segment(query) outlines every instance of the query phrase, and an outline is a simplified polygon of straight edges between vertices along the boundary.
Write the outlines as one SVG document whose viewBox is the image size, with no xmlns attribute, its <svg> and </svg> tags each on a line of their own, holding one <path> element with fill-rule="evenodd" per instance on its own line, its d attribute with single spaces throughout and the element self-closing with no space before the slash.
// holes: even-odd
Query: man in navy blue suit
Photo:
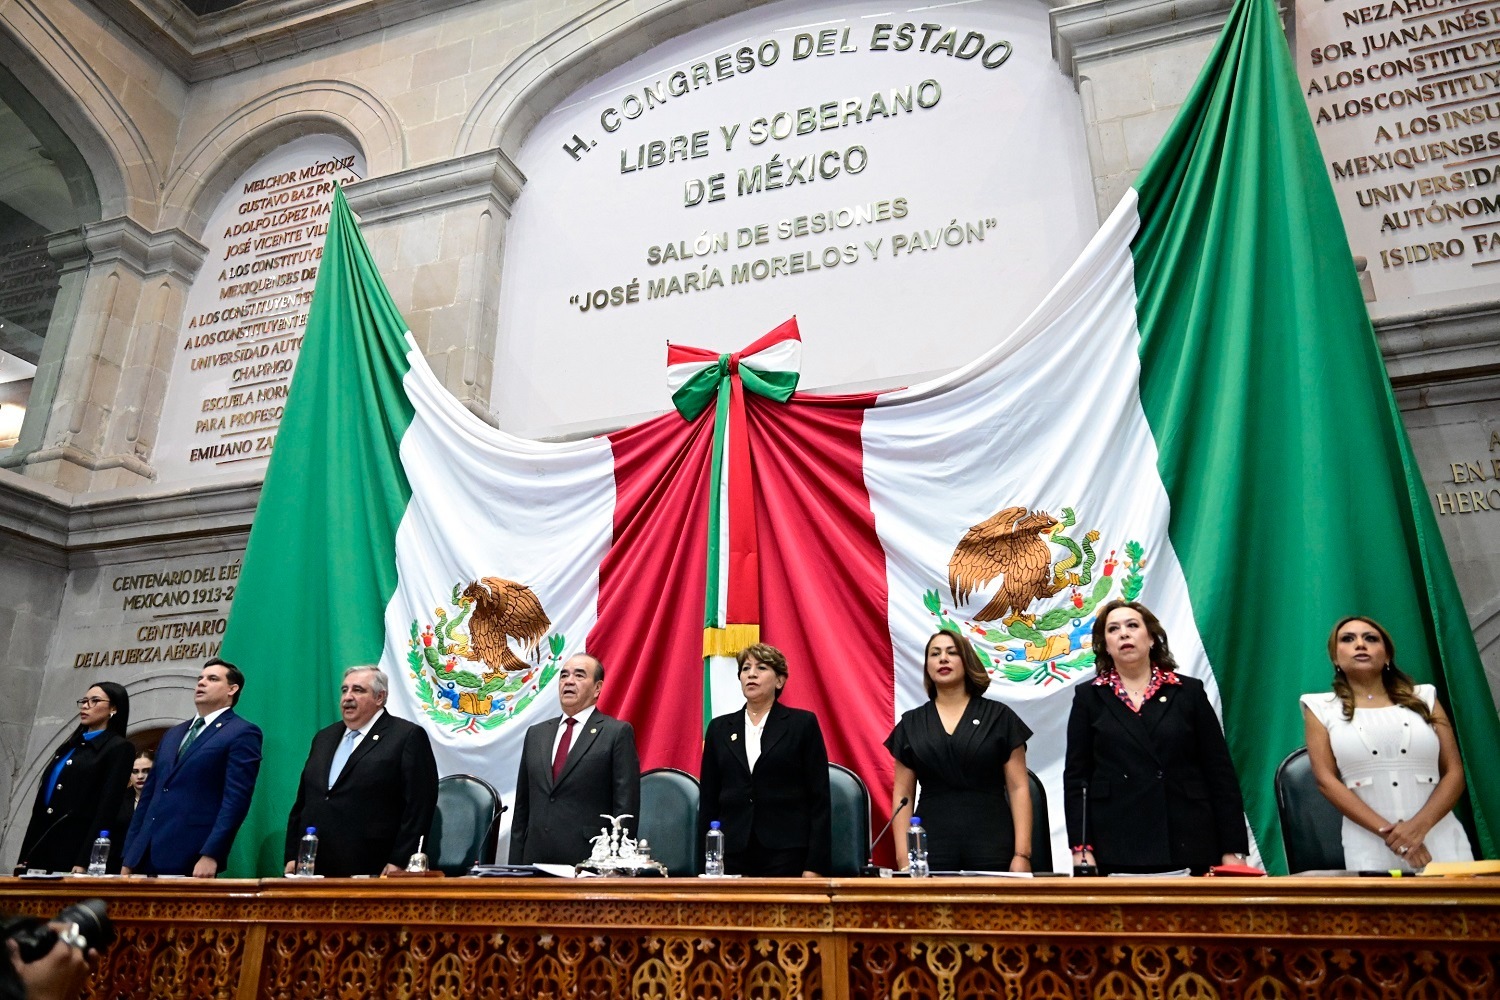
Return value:
<svg viewBox="0 0 1500 1000">
<path fill-rule="evenodd" d="M 171 728 L 161 740 L 155 766 L 142 792 L 125 840 L 122 874 L 188 875 L 212 879 L 222 869 L 235 836 L 248 811 L 261 760 L 262 731 L 234 713 L 233 708 L 244 685 L 244 675 L 231 663 L 214 657 L 204 664 L 194 691 L 195 717 Z"/>
</svg>

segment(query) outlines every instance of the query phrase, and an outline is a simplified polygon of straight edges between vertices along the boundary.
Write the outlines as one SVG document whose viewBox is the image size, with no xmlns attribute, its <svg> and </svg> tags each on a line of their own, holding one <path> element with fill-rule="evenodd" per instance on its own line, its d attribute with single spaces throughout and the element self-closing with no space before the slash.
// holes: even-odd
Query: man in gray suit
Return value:
<svg viewBox="0 0 1500 1000">
<path fill-rule="evenodd" d="M 639 761 L 631 725 L 595 709 L 605 676 L 602 662 L 586 654 L 576 654 L 564 663 L 558 675 L 559 702 L 564 715 L 531 726 L 525 737 L 516 786 L 509 859 L 511 864 L 547 863 L 574 864 L 588 859 L 591 839 L 603 824 L 600 814 L 639 816 L 640 795 Z"/>
</svg>

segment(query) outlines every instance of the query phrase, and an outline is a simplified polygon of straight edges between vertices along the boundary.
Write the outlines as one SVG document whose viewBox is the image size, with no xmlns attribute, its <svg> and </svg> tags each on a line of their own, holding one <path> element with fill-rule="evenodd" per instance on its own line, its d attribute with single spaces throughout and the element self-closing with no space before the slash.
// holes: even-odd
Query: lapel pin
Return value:
<svg viewBox="0 0 1500 1000">
<path fill-rule="evenodd" d="M 215 727 L 218 728 L 222 727 L 223 723 L 221 721 L 215 723 Z"/>
<path fill-rule="evenodd" d="M 591 728 L 589 732 L 591 734 L 589 735 L 597 734 L 597 728 Z"/>
<path fill-rule="evenodd" d="M 1161 697 L 1160 695 L 1159 701 L 1164 703 L 1168 700 L 1166 695 L 1162 695 Z"/>
<path fill-rule="evenodd" d="M 976 719 L 972 720 L 973 725 L 977 726 L 980 724 L 980 720 Z"/>
<path fill-rule="evenodd" d="M 730 737 L 731 741 L 737 741 L 739 735 L 733 732 Z"/>
<path fill-rule="evenodd" d="M 378 741 L 380 737 L 379 734 L 373 734 L 372 736 L 372 740 L 377 741 Z"/>
</svg>

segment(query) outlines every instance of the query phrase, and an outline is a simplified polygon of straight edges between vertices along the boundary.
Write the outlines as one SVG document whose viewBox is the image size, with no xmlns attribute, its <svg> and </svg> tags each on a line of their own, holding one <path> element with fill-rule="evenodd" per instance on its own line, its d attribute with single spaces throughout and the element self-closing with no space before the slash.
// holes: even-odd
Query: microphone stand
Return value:
<svg viewBox="0 0 1500 1000">
<path fill-rule="evenodd" d="M 491 853 L 492 859 L 491 864 L 499 860 L 494 858 L 497 838 L 497 827 L 509 807 L 501 801 L 498 806 L 494 816 L 491 821 L 481 842 L 480 852 L 475 864 L 484 864 L 484 853 Z"/>
<path fill-rule="evenodd" d="M 59 816 L 28 846 L 27 854 L 34 853 L 60 825 L 71 817 L 71 812 L 66 812 Z M 13 872 L 14 877 L 25 874 L 29 869 L 27 859 L 19 858 Z"/>
<path fill-rule="evenodd" d="M 1088 798 L 1087 785 L 1082 786 L 1081 829 L 1081 841 L 1086 847 L 1089 843 L 1087 817 L 1087 804 Z M 1073 876 L 1078 877 L 1097 877 L 1100 873 L 1098 867 L 1094 864 L 1085 861 L 1081 863 L 1073 865 Z"/>
<path fill-rule="evenodd" d="M 880 877 L 886 870 L 874 865 L 873 854 L 874 847 L 892 826 L 896 817 L 910 802 L 909 797 L 903 796 L 895 806 L 888 821 L 877 835 L 871 840 L 866 864 L 861 870 L 861 877 Z"/>
</svg>

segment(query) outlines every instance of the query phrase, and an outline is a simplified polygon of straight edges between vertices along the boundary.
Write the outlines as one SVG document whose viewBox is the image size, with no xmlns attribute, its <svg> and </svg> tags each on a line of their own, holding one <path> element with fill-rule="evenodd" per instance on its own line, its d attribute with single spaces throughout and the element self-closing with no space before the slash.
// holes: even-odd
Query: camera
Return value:
<svg viewBox="0 0 1500 1000">
<path fill-rule="evenodd" d="M 51 951 L 59 940 L 82 952 L 94 949 L 101 952 L 116 940 L 114 930 L 107 914 L 107 906 L 104 901 L 96 898 L 83 900 L 62 909 L 51 922 L 32 917 L 20 917 L 7 920 L 0 928 L 0 935 L 16 943 L 21 961 L 28 964 L 37 961 Z M 61 930 L 52 924 L 63 925 Z"/>
</svg>

